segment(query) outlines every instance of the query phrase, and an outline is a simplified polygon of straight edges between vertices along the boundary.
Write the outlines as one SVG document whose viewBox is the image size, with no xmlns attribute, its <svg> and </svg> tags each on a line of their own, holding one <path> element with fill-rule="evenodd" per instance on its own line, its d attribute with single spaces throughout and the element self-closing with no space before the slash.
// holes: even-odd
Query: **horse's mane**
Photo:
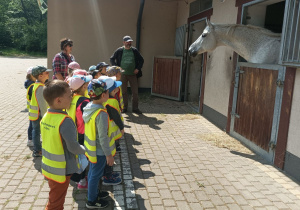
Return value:
<svg viewBox="0 0 300 210">
<path fill-rule="evenodd" d="M 251 25 L 247 25 L 235 24 L 236 25 L 230 24 L 214 24 L 214 26 L 222 27 L 227 28 L 227 34 L 233 34 L 234 31 L 238 28 L 247 28 L 251 30 L 254 30 L 258 32 L 268 36 L 281 38 L 281 34 L 279 33 L 274 33 L 271 31 L 267 29 L 256 26 Z"/>
</svg>

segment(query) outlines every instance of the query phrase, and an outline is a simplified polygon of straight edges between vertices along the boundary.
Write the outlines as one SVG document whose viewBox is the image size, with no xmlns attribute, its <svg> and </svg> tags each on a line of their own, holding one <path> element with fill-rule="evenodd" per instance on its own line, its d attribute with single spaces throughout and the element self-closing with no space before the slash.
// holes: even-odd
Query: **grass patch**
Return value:
<svg viewBox="0 0 300 210">
<path fill-rule="evenodd" d="M 29 57 L 27 56 L 38 57 L 45 58 L 47 57 L 47 53 L 45 52 L 28 52 L 17 49 L 11 48 L 3 48 L 1 49 L 0 50 L 0 56 L 5 56 L 22 57 Z"/>
</svg>

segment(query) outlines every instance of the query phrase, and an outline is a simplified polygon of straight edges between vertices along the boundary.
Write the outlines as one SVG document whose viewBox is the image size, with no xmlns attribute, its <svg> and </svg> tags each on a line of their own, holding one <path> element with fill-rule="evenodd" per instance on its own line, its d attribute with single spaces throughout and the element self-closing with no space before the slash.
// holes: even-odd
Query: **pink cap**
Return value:
<svg viewBox="0 0 300 210">
<path fill-rule="evenodd" d="M 68 79 L 68 83 L 70 87 L 72 90 L 76 90 L 80 88 L 83 84 L 92 80 L 92 76 L 91 75 L 85 76 L 77 75 L 73 75 L 72 77 Z"/>
<path fill-rule="evenodd" d="M 74 71 L 73 70 L 73 75 L 85 76 L 89 75 L 88 74 L 86 70 L 78 69 Z"/>
<path fill-rule="evenodd" d="M 32 71 L 33 67 L 29 67 L 27 70 L 27 74 L 32 74 Z"/>
<path fill-rule="evenodd" d="M 77 62 L 73 61 L 74 62 L 69 63 L 68 68 L 75 70 L 76 69 L 80 69 L 80 66 Z"/>
</svg>

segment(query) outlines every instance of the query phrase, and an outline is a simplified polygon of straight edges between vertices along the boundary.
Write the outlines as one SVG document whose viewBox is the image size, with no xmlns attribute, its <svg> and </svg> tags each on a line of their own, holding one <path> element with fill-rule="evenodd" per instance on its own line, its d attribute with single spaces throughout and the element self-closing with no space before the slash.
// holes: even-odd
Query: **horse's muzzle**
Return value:
<svg viewBox="0 0 300 210">
<path fill-rule="evenodd" d="M 196 52 L 198 51 L 189 50 L 188 53 L 189 51 L 189 56 L 195 57 L 198 53 Z"/>
</svg>

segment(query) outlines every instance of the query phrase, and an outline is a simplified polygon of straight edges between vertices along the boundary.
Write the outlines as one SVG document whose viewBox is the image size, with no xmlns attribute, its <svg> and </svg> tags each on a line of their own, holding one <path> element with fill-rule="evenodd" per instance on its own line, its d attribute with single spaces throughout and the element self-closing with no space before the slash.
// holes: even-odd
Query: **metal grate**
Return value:
<svg viewBox="0 0 300 210">
<path fill-rule="evenodd" d="M 285 19 L 283 33 L 282 37 L 281 64 L 291 66 L 295 66 L 299 67 L 300 65 L 300 29 L 299 25 L 300 13 L 300 0 L 287 0 L 286 3 L 285 15 Z"/>
<path fill-rule="evenodd" d="M 190 17 L 197 14 L 202 12 L 208 9 L 212 8 L 212 0 L 197 0 L 195 1 L 190 3 L 190 11 L 189 15 Z"/>
<path fill-rule="evenodd" d="M 184 49 L 185 33 L 185 25 L 184 25 L 180 27 L 179 26 L 176 30 L 175 43 L 175 56 L 183 56 L 184 54 Z"/>
</svg>

